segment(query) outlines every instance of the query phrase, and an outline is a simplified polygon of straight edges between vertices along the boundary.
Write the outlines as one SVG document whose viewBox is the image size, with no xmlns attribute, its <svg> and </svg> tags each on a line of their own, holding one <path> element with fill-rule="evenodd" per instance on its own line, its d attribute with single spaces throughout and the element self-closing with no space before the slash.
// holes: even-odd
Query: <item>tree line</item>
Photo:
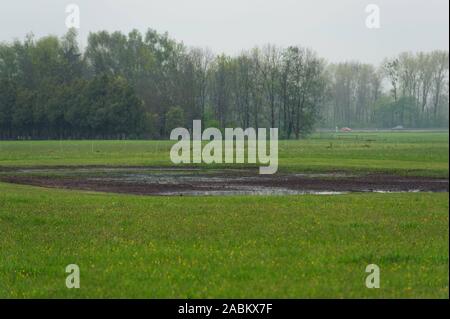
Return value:
<svg viewBox="0 0 450 319">
<path fill-rule="evenodd" d="M 394 58 L 384 60 L 381 65 L 377 68 L 369 64 L 363 64 L 356 62 L 341 63 L 329 66 L 330 76 L 330 89 L 331 97 L 323 112 L 322 120 L 325 125 L 350 126 L 362 128 L 391 128 L 397 126 L 402 126 L 406 128 L 448 128 L 449 122 L 449 80 L 448 76 L 449 64 L 449 52 L 436 50 L 428 53 L 420 52 L 415 54 L 406 52 Z"/>
<path fill-rule="evenodd" d="M 379 67 L 355 62 L 329 64 L 312 50 L 298 46 L 284 48 L 268 45 L 252 49 L 235 56 L 217 55 L 206 49 L 189 47 L 149 28 L 145 35 L 135 30 L 127 34 L 103 31 L 90 34 L 84 51 L 78 47 L 76 30 L 70 30 L 61 38 L 50 36 L 36 39 L 30 34 L 23 40 L 0 44 L 0 139 L 33 138 L 53 139 L 112 138 L 167 138 L 173 128 L 181 126 L 191 128 L 193 119 L 201 119 L 205 127 L 278 127 L 280 138 L 298 138 L 307 134 L 317 127 L 389 127 L 400 125 L 407 127 L 448 127 L 448 51 L 436 51 L 425 53 L 404 53 L 393 59 L 386 59 Z"/>
</svg>

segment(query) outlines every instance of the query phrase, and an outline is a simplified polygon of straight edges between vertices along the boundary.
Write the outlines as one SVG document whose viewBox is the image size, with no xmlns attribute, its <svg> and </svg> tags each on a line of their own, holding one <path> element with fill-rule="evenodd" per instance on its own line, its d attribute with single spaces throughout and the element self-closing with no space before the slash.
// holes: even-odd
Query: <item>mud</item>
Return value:
<svg viewBox="0 0 450 319">
<path fill-rule="evenodd" d="M 247 169 L 222 170 L 216 169 L 156 168 L 142 167 L 60 167 L 56 168 L 37 168 L 0 170 L 0 181 L 12 183 L 54 188 L 72 189 L 94 191 L 147 195 L 186 196 L 203 195 L 279 195 L 312 194 L 341 194 L 351 192 L 377 192 L 381 193 L 398 192 L 448 192 L 448 179 L 441 179 L 422 177 L 408 177 L 385 174 L 352 175 L 344 172 L 290 174 L 258 175 L 257 170 Z"/>
</svg>

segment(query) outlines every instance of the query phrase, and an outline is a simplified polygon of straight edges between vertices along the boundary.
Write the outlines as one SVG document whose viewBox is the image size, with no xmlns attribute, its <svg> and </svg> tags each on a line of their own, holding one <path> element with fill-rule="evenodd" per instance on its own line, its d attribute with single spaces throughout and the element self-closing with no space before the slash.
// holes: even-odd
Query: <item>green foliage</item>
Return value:
<svg viewBox="0 0 450 319">
<path fill-rule="evenodd" d="M 391 98 L 387 96 L 384 96 L 376 102 L 374 113 L 375 120 L 378 127 L 383 128 L 391 128 L 400 125 L 406 127 L 404 128 L 419 127 L 418 123 L 419 113 L 417 107 L 417 102 L 414 98 L 405 96 L 400 98 L 396 101 Z"/>
<path fill-rule="evenodd" d="M 50 86 L 46 89 L 33 90 L 25 89 L 18 90 L 16 94 L 9 99 L 13 104 L 2 103 L 0 117 L 2 123 L 0 134 L 7 138 L 17 137 L 22 138 L 118 138 L 129 137 L 133 134 L 142 135 L 146 130 L 144 118 L 144 112 L 141 101 L 137 98 L 132 89 L 123 78 L 115 77 L 102 76 L 89 79 L 79 79 L 67 84 L 63 84 L 55 87 Z M 4 100 L 8 96 L 3 96 Z"/>
<path fill-rule="evenodd" d="M 177 106 L 178 107 L 172 107 L 167 111 L 166 116 L 166 126 L 168 130 L 167 134 L 170 134 L 170 131 L 175 128 L 180 127 L 184 127 L 185 125 L 185 117 L 184 112 L 182 108 Z"/>
<path fill-rule="evenodd" d="M 226 127 L 278 127 L 280 137 L 285 139 L 305 137 L 320 125 L 333 128 L 339 126 L 383 128 L 401 125 L 405 127 L 448 127 L 448 51 L 434 51 L 429 53 L 403 54 L 391 62 L 387 61 L 381 71 L 371 65 L 352 62 L 329 65 L 313 51 L 299 46 L 280 48 L 270 45 L 258 47 L 234 57 L 223 54 L 215 56 L 207 50 L 187 47 L 169 37 L 167 33 L 162 34 L 150 29 L 143 34 L 135 30 L 128 33 L 100 31 L 89 35 L 86 49 L 82 52 L 78 46 L 76 30 L 71 29 L 61 39 L 51 36 L 36 39 L 30 34 L 23 40 L 0 45 L 0 139 L 109 138 L 167 138 L 174 126 L 190 127 L 193 120 L 200 119 L 222 130 Z M 390 83 L 391 95 L 383 85 L 384 81 Z M 395 102 L 386 102 L 386 94 Z"/>
<path fill-rule="evenodd" d="M 10 139 L 93 138 L 125 138 L 146 136 L 148 130 L 144 108 L 129 81 L 119 75 L 103 73 L 91 76 L 84 76 L 86 65 L 76 43 L 76 31 L 71 30 L 61 39 L 50 36 L 35 41 L 30 35 L 24 43 L 15 42 L 13 46 L 0 46 L 0 138 Z M 10 55 L 15 51 L 15 56 Z"/>
</svg>

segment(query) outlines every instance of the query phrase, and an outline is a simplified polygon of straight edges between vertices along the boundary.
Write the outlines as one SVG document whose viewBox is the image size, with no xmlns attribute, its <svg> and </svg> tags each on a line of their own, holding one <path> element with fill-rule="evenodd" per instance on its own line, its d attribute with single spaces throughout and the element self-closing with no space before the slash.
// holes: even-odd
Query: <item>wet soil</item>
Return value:
<svg viewBox="0 0 450 319">
<path fill-rule="evenodd" d="M 60 167 L 56 168 L 37 168 L 0 170 L 0 181 L 12 183 L 45 187 L 145 195 L 263 195 L 308 194 L 339 194 L 353 192 L 448 192 L 448 179 L 441 179 L 425 177 L 410 177 L 385 174 L 376 174 L 354 175 L 342 172 L 322 173 L 259 175 L 257 170 L 247 169 L 222 170 L 214 169 L 158 168 L 142 167 Z"/>
</svg>

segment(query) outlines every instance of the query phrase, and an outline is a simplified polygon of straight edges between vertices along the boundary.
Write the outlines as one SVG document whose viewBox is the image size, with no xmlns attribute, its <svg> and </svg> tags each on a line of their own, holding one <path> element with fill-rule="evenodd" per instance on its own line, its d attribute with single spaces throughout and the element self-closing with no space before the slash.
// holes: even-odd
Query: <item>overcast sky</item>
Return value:
<svg viewBox="0 0 450 319">
<path fill-rule="evenodd" d="M 281 46 L 297 44 L 312 48 L 321 56 L 332 62 L 351 60 L 359 60 L 363 62 L 378 63 L 386 56 L 393 56 L 403 51 L 427 51 L 435 49 L 449 49 L 449 0 L 228 0 L 63 0 L 0 0 L 0 41 L 9 41 L 22 38 L 31 31 L 38 37 L 50 34 L 61 35 L 66 32 L 65 21 L 67 15 L 65 11 L 67 4 L 76 3 L 80 9 L 80 41 L 84 47 L 89 32 L 103 30 L 127 32 L 134 28 L 144 31 L 149 27 L 162 32 L 166 31 L 174 38 L 190 46 L 208 47 L 216 53 L 238 54 L 242 49 L 248 49 L 256 45 L 271 43 Z M 370 29 L 366 27 L 365 21 L 368 14 L 365 10 L 366 6 L 372 3 L 380 7 L 380 29 Z"/>
</svg>

